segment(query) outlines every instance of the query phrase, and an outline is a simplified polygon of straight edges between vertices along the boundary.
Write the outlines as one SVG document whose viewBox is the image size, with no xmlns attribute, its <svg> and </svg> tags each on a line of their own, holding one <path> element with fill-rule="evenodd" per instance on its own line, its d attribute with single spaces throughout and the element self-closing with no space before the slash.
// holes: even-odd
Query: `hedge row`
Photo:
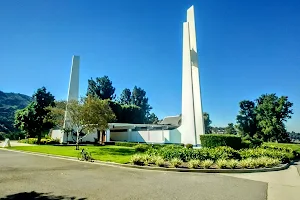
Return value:
<svg viewBox="0 0 300 200">
<path fill-rule="evenodd" d="M 179 168 L 177 167 L 186 168 L 207 169 L 211 168 L 224 169 L 249 168 L 258 168 L 265 167 L 265 168 L 277 166 L 280 164 L 280 160 L 276 158 L 263 157 L 255 158 L 249 158 L 242 160 L 228 159 L 230 160 L 220 159 L 215 161 L 211 160 L 198 160 L 194 159 L 187 162 L 183 162 L 183 161 L 177 158 L 173 158 L 171 161 L 167 161 L 160 156 L 152 156 L 146 155 L 136 154 L 131 157 L 131 163 L 137 165 L 156 165 L 162 167 L 172 167 Z"/>
<path fill-rule="evenodd" d="M 204 147 L 211 147 L 226 146 L 231 147 L 234 149 L 241 149 L 242 147 L 242 139 L 240 136 L 225 134 L 203 134 L 205 135 L 200 135 L 201 145 Z"/>
<path fill-rule="evenodd" d="M 266 149 L 262 148 L 248 149 L 234 150 L 233 148 L 224 146 L 212 148 L 190 149 L 177 146 L 171 145 L 160 148 L 156 149 L 154 148 L 150 148 L 146 151 L 146 155 L 153 156 L 160 156 L 164 159 L 168 161 L 173 160 L 171 159 L 177 158 L 183 161 L 183 162 L 187 162 L 191 160 L 211 160 L 215 161 L 221 159 L 229 160 L 230 159 L 240 160 L 250 158 L 268 157 L 271 158 L 278 159 L 282 162 L 285 163 L 295 158 L 293 152 L 284 151 L 280 151 L 275 149 L 266 148 Z"/>
<path fill-rule="evenodd" d="M 60 143 L 59 139 L 50 139 L 42 138 L 40 142 L 41 145 L 45 145 L 58 144 Z M 37 144 L 37 138 L 29 138 L 25 139 L 19 140 L 20 143 Z"/>
</svg>

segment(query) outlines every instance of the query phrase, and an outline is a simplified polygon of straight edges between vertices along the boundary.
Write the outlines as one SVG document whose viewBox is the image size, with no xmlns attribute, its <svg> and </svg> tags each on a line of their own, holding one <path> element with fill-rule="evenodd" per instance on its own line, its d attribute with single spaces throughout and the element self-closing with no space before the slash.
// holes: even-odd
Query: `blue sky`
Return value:
<svg viewBox="0 0 300 200">
<path fill-rule="evenodd" d="M 287 124 L 289 130 L 300 131 L 300 78 L 300 1 L 294 0 L 229 0 L 187 0 L 183 1 L 159 0 L 47 0 L 43 1 L 35 0 L 19 1 L 0 1 L 0 90 L 7 92 L 17 92 L 31 95 L 39 87 L 44 86 L 59 99 L 66 99 L 72 54 L 81 55 L 80 82 L 80 92 L 83 96 L 87 90 L 87 78 L 108 75 L 116 88 L 117 96 L 125 88 L 132 88 L 136 85 L 145 89 L 154 112 L 161 118 L 168 115 L 175 115 L 181 112 L 182 25 L 186 18 L 186 11 L 191 5 L 195 5 L 196 24 L 203 106 L 204 110 L 209 113 L 215 126 L 224 126 L 230 122 L 234 122 L 239 109 L 238 102 L 245 99 L 253 100 L 264 93 L 276 93 L 280 95 L 287 95 L 294 104 L 294 116 Z"/>
</svg>

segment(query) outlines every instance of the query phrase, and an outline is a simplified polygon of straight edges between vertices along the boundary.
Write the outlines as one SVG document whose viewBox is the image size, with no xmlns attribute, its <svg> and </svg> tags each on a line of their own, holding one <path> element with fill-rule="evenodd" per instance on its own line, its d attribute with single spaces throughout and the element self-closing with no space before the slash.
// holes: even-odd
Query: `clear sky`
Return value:
<svg viewBox="0 0 300 200">
<path fill-rule="evenodd" d="M 182 24 L 186 19 L 186 11 L 191 5 L 195 5 L 196 24 L 203 106 L 204 110 L 210 114 L 214 126 L 224 126 L 230 122 L 234 122 L 239 109 L 238 102 L 245 99 L 253 100 L 264 93 L 276 93 L 280 95 L 287 95 L 294 104 L 294 116 L 288 123 L 288 130 L 300 131 L 300 20 L 300 0 L 200 0 L 64 0 L 29 0 L 23 1 L 7 0 L 0 2 L 0 90 L 7 92 L 17 92 L 31 95 L 38 87 L 45 86 L 58 99 L 66 99 L 72 55 L 81 55 L 80 78 L 80 94 L 85 95 L 88 78 L 108 75 L 116 89 L 117 96 L 125 88 L 132 88 L 136 85 L 145 90 L 155 113 L 161 118 L 165 116 L 180 114 L 181 110 L 182 31 Z"/>
</svg>

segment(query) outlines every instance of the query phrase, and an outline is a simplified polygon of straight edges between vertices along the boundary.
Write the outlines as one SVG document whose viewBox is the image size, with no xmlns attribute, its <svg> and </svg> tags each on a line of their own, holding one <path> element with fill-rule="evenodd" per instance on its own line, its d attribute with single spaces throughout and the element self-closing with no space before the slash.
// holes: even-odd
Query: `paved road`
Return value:
<svg viewBox="0 0 300 200">
<path fill-rule="evenodd" d="M 217 200 L 266 200 L 267 184 L 263 182 L 249 180 L 215 174 L 203 174 L 189 173 L 167 172 L 151 171 L 105 166 L 45 157 L 14 152 L 4 150 L 0 150 L 0 200 L 39 199 L 39 200 L 78 199 L 86 199 L 91 200 L 108 199 L 112 200 L 129 199 L 143 200 L 144 199 L 178 199 L 182 200 L 186 199 Z"/>
</svg>

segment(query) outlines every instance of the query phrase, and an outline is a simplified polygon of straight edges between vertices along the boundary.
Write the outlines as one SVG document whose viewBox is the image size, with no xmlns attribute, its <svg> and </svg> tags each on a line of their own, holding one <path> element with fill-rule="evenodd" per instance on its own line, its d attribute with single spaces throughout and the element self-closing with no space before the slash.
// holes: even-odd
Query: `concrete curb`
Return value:
<svg viewBox="0 0 300 200">
<path fill-rule="evenodd" d="M 127 164 L 122 164 L 110 162 L 99 161 L 95 160 L 94 162 L 84 162 L 85 163 L 96 164 L 108 166 L 120 167 L 138 169 L 149 170 L 162 171 L 183 172 L 204 173 L 250 173 L 265 172 L 278 171 L 287 169 L 293 162 L 285 164 L 281 164 L 281 166 L 270 168 L 247 169 L 198 169 L 176 168 L 170 168 L 158 167 L 142 166 Z M 3 150 L 17 152 L 33 155 L 55 158 L 74 161 L 82 162 L 84 161 L 79 161 L 77 158 L 73 157 L 57 155 L 41 153 L 32 152 L 19 150 L 13 150 L 4 148 L 0 148 L 0 150 Z"/>
</svg>

